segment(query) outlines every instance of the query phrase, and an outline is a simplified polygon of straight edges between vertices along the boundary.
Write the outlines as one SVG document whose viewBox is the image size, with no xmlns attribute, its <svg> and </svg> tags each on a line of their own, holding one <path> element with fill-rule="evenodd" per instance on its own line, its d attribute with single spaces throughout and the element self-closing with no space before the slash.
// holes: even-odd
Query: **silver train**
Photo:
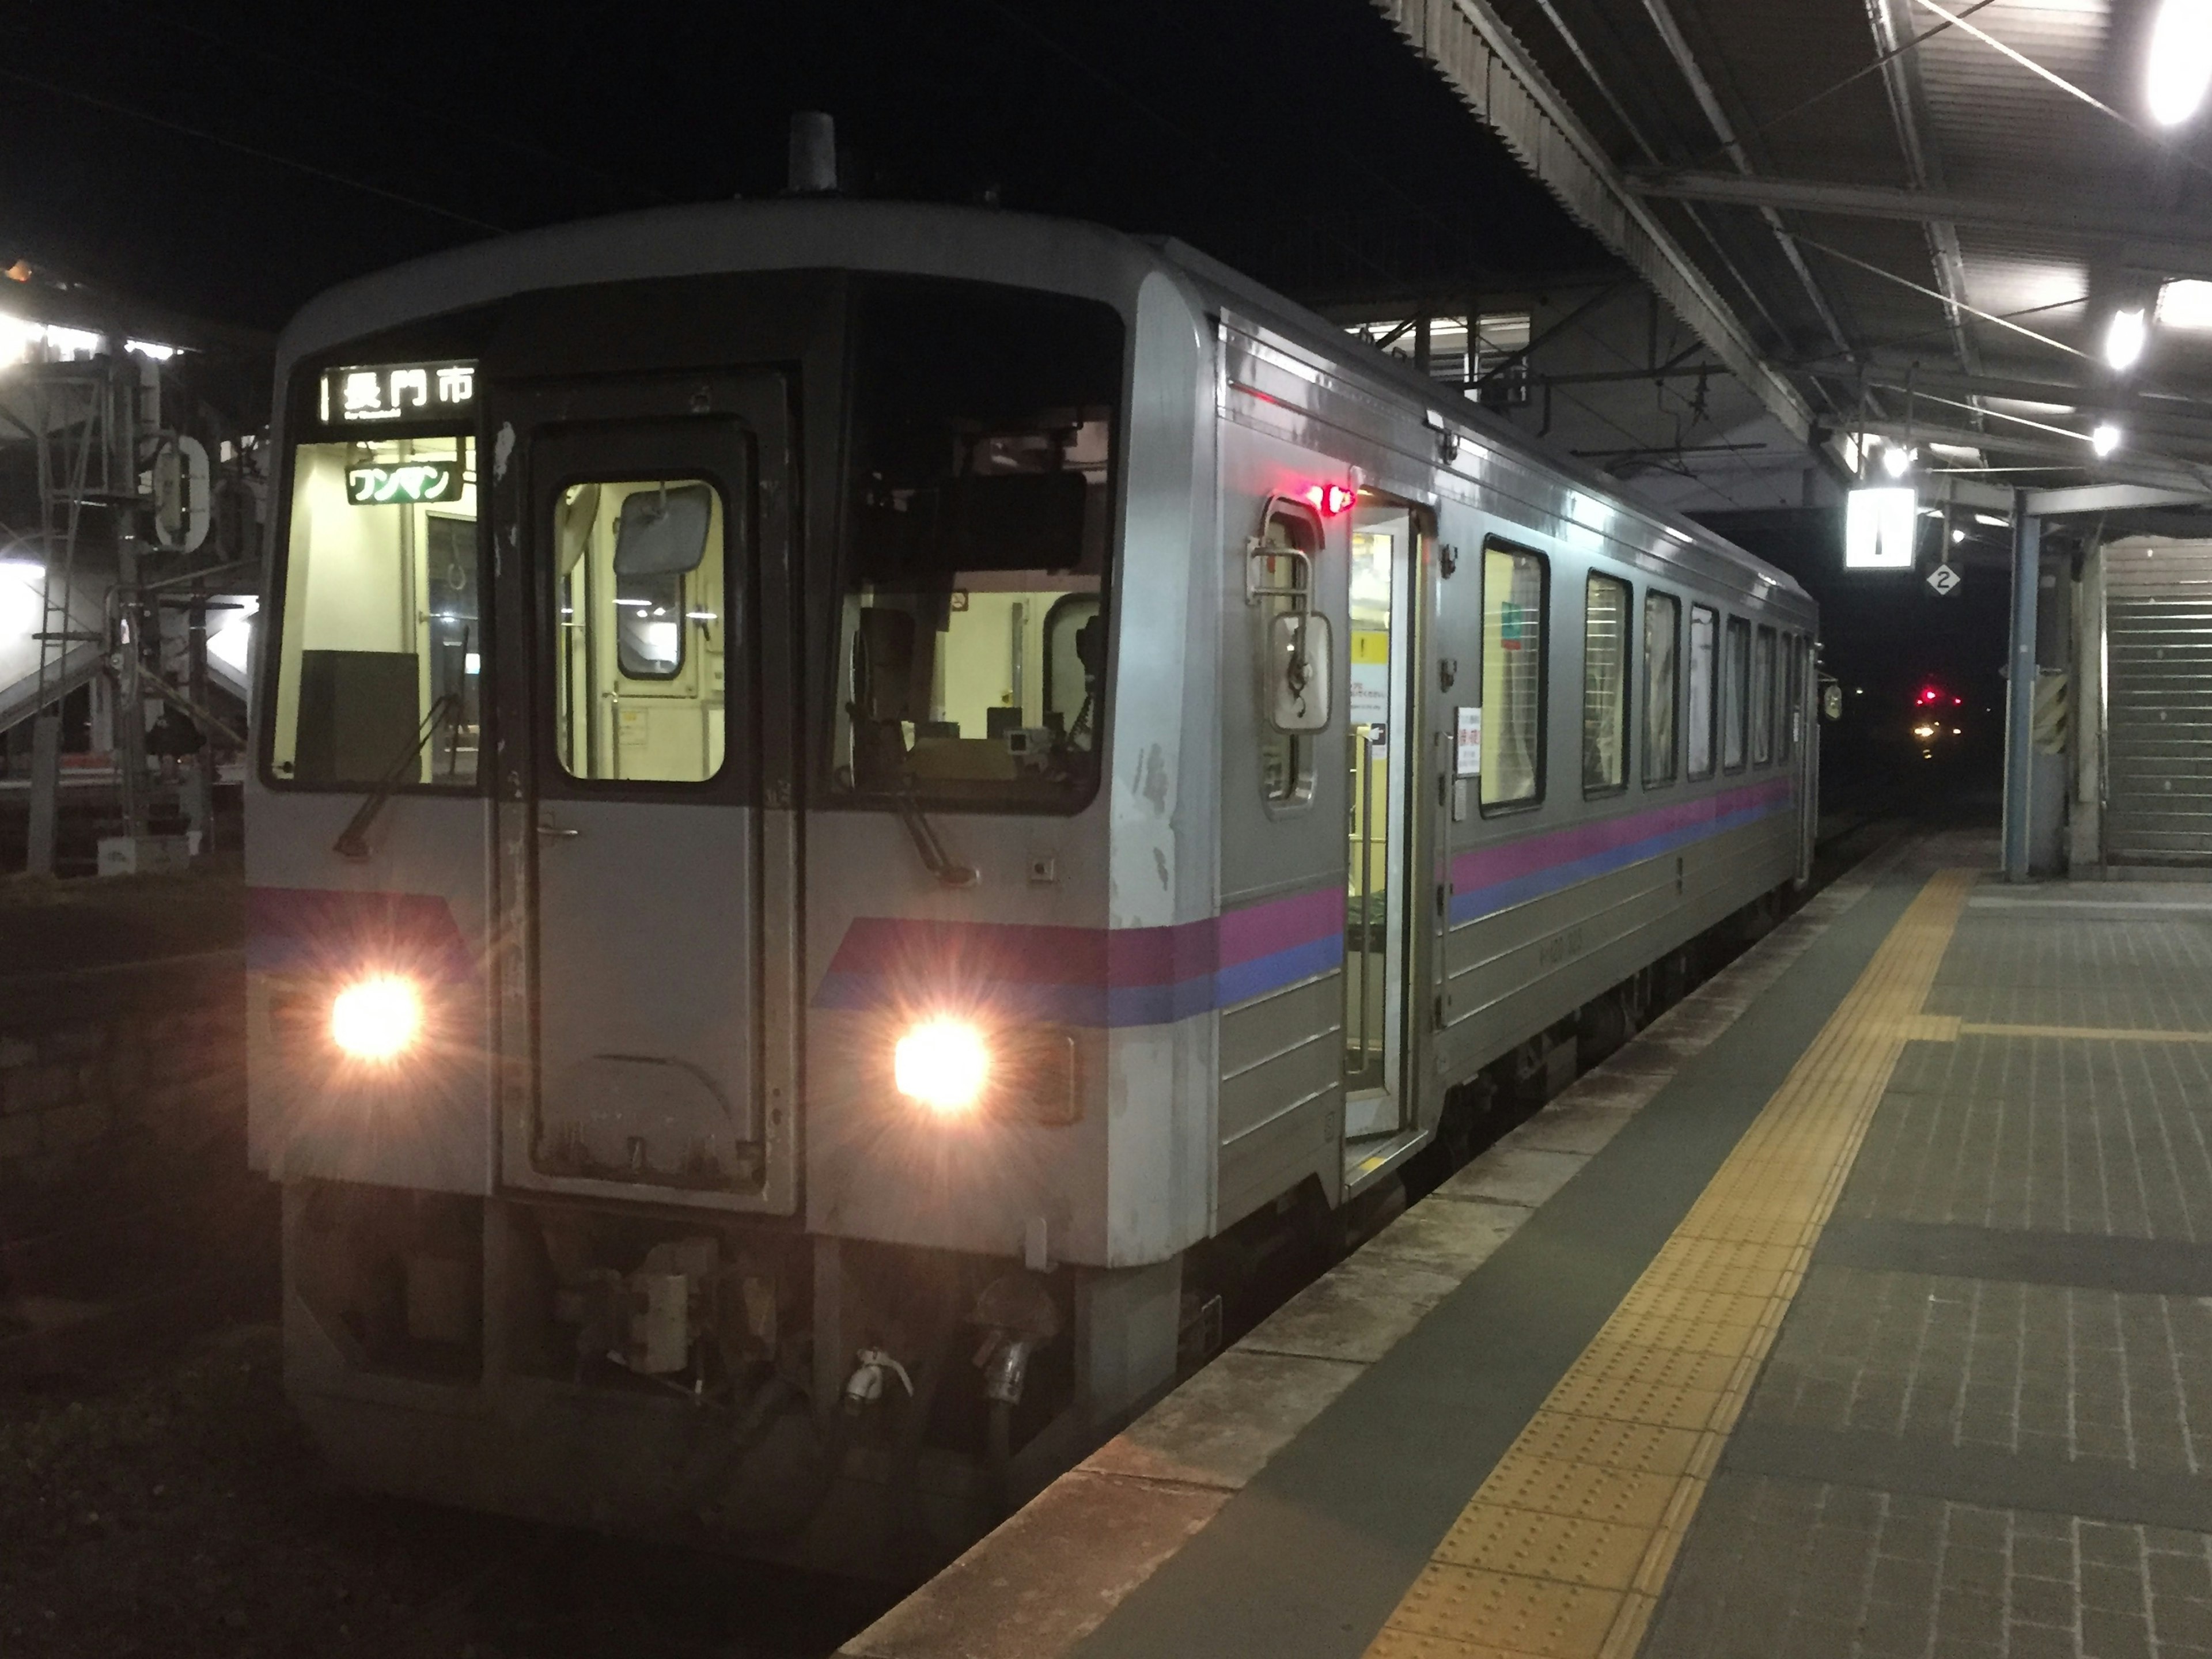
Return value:
<svg viewBox="0 0 2212 1659">
<path fill-rule="evenodd" d="M 1814 819 L 1814 605 L 1787 576 L 1535 448 L 1459 398 L 1186 247 L 1002 213 L 799 199 L 674 210 L 513 237 L 422 260 L 325 295 L 282 337 L 276 392 L 280 461 L 259 638 L 249 838 L 252 1155 L 283 1188 L 288 1389 L 340 1475 L 364 1487 L 818 1563 L 895 1570 L 956 1549 L 1150 1401 L 1211 1344 L 1207 1251 L 1296 1220 L 1371 1208 L 1501 1086 L 1541 1086 L 1593 1032 L 1628 1029 L 1685 946 L 1808 877 Z"/>
</svg>

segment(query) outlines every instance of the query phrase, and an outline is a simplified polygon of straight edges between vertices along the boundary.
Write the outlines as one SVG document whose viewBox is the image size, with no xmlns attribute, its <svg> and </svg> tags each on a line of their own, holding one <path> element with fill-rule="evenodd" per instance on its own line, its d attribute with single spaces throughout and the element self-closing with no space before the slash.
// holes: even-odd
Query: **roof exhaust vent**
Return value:
<svg viewBox="0 0 2212 1659">
<path fill-rule="evenodd" d="M 788 149 L 788 191 L 793 194 L 821 194 L 835 192 L 838 187 L 834 118 L 830 114 L 819 112 L 799 112 L 791 118 Z"/>
</svg>

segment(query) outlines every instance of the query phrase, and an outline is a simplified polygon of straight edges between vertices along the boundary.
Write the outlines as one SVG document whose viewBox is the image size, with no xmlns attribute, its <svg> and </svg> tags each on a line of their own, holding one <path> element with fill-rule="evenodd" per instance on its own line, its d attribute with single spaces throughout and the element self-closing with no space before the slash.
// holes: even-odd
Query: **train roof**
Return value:
<svg viewBox="0 0 2212 1659">
<path fill-rule="evenodd" d="M 352 339 L 535 290 L 636 280 L 750 270 L 828 268 L 908 272 L 1004 283 L 1016 268 L 1041 287 L 1111 299 L 1133 295 L 1146 273 L 1166 267 L 1188 284 L 1324 360 L 1425 410 L 1486 445 L 1546 470 L 1620 515 L 1810 603 L 1795 579 L 1687 518 L 1625 494 L 1617 480 L 1547 445 L 1340 327 L 1198 250 L 1174 240 L 1141 238 L 1092 223 L 988 209 L 847 198 L 805 198 L 686 204 L 590 219 L 502 236 L 434 253 L 342 283 L 310 301 L 283 330 L 277 344 L 279 398 L 293 362 Z"/>
</svg>

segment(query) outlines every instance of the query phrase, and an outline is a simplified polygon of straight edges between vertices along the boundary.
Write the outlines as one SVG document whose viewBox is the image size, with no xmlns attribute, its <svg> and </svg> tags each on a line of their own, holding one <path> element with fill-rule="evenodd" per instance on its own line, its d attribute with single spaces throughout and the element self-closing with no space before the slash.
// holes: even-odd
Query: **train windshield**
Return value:
<svg viewBox="0 0 2212 1659">
<path fill-rule="evenodd" d="M 473 787 L 477 776 L 481 724 L 479 690 L 483 644 L 474 442 L 457 434 L 303 443 L 295 448 L 273 713 L 271 768 L 278 778 L 314 787 L 368 789 L 386 781 L 419 787 Z"/>
<path fill-rule="evenodd" d="M 1122 325 L 1115 311 L 1094 302 L 1011 289 L 921 279 L 878 279 L 859 291 L 846 514 L 833 779 L 841 789 L 862 796 L 910 795 L 934 805 L 1075 809 L 1093 793 L 1103 739 L 1114 441 L 1121 384 Z"/>
</svg>

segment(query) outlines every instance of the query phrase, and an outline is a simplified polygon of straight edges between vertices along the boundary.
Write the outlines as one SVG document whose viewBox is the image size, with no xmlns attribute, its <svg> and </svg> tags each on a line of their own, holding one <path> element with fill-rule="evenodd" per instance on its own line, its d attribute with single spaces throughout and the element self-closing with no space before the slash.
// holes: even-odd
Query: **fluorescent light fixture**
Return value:
<svg viewBox="0 0 2212 1659">
<path fill-rule="evenodd" d="M 1886 446 L 1882 453 L 1882 465 L 1888 476 L 1893 478 L 1901 478 L 1910 466 L 1912 458 L 1912 451 L 1902 446 L 1893 442 Z"/>
<path fill-rule="evenodd" d="M 2156 306 L 2156 322 L 2161 326 L 2189 331 L 2212 330 L 2212 282 L 2187 278 L 2170 280 L 2162 285 Z"/>
<path fill-rule="evenodd" d="M 165 362 L 173 356 L 178 349 L 173 346 L 140 339 L 126 339 L 126 350 L 144 356 L 156 362 Z"/>
<path fill-rule="evenodd" d="M 2116 309 L 2108 325 L 2104 348 L 2107 362 L 2114 370 L 2124 371 L 2134 364 L 2141 356 L 2147 340 L 2148 329 L 2142 307 Z"/>
<path fill-rule="evenodd" d="M 1976 512 L 1972 516 L 1975 523 L 1986 526 L 1996 528 L 2010 528 L 2010 520 L 2006 517 Z"/>
<path fill-rule="evenodd" d="M 2093 430 L 2091 441 L 2095 454 L 2100 458 L 2109 455 L 2120 446 L 2123 435 L 2119 428 L 2112 422 L 2106 422 L 2098 424 Z"/>
<path fill-rule="evenodd" d="M 72 361 L 80 354 L 88 357 L 96 354 L 102 343 L 102 337 L 96 332 L 50 324 L 44 331 L 47 346 L 63 361 Z"/>
<path fill-rule="evenodd" d="M 1909 569 L 1912 567 L 1917 520 L 1916 492 L 1910 487 L 1863 487 L 1851 489 L 1848 494 L 1844 562 L 1847 568 Z"/>
<path fill-rule="evenodd" d="M 2160 124 L 2170 126 L 2188 119 L 2198 109 L 2212 83 L 2212 0 L 2163 0 L 2153 27 L 2148 60 L 2147 97 L 2150 113 Z"/>
</svg>

